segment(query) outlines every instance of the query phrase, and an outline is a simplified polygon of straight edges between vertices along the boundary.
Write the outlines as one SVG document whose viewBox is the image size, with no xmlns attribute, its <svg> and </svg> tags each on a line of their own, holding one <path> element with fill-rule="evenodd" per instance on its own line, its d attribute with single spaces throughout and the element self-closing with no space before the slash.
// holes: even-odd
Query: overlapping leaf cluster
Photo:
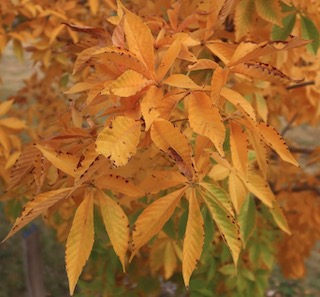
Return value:
<svg viewBox="0 0 320 297">
<path fill-rule="evenodd" d="M 59 62 L 57 69 L 51 58 L 52 45 L 65 29 L 75 43 L 78 39 L 77 33 L 86 35 L 87 41 L 70 47 L 66 50 L 76 55 L 73 71 L 76 83 L 64 94 L 72 99 L 68 110 L 50 130 L 45 124 L 40 131 L 47 136 L 39 140 L 34 131 L 30 133 L 35 142 L 27 146 L 12 168 L 9 190 L 29 184 L 23 195 L 34 196 L 25 206 L 7 237 L 11 236 L 39 215 L 44 215 L 57 230 L 61 240 L 66 239 L 66 263 L 71 295 L 94 244 L 94 208 L 98 208 L 111 244 L 125 271 L 134 257 L 140 257 L 144 246 L 151 241 L 150 268 L 153 273 L 163 269 L 166 280 L 181 266 L 184 285 L 189 286 L 190 278 L 209 242 L 220 245 L 222 238 L 230 252 L 233 263 L 237 266 L 241 252 L 250 242 L 255 226 L 265 222 L 257 213 L 252 197 L 258 198 L 258 203 L 282 230 L 290 234 L 289 226 L 274 193 L 274 181 L 269 185 L 268 176 L 270 150 L 274 151 L 282 160 L 297 166 L 298 162 L 291 154 L 285 142 L 275 128 L 269 125 L 280 114 L 290 114 L 286 103 L 270 103 L 265 100 L 268 96 L 290 96 L 290 85 L 300 83 L 304 77 L 290 63 L 288 68 L 284 62 L 311 42 L 296 36 L 290 36 L 285 40 L 270 41 L 259 24 L 261 35 L 254 39 L 248 35 L 255 30 L 253 16 L 258 13 L 264 24 L 280 26 L 284 13 L 277 1 L 272 1 L 265 7 L 266 1 L 218 1 L 190 1 L 187 6 L 178 2 L 166 7 L 165 18 L 157 12 L 156 3 L 135 13 L 120 2 L 115 5 L 116 13 L 108 17 L 106 26 L 75 24 L 74 19 L 83 15 L 81 8 L 71 0 L 65 15 L 30 4 L 28 10 L 34 17 L 36 30 L 43 19 L 53 20 L 49 35 L 33 45 L 34 53 L 43 54 L 40 59 L 47 68 L 46 76 L 57 77 L 69 69 L 69 61 L 64 64 L 65 54 L 60 51 L 53 55 Z M 98 14 L 97 1 L 89 1 L 92 14 Z M 56 104 L 46 87 L 47 103 Z M 208 220 L 214 222 L 218 232 L 214 236 Z M 235 32 L 227 28 L 234 15 Z M 232 268 L 222 268 L 222 272 L 234 276 Z M 319 103 L 310 102 L 310 109 L 318 109 Z M 182 226 L 181 236 L 173 235 Z M 56 25 L 56 18 L 60 18 L 63 24 Z M 32 31 L 32 39 L 37 36 L 37 31 Z"/>
</svg>

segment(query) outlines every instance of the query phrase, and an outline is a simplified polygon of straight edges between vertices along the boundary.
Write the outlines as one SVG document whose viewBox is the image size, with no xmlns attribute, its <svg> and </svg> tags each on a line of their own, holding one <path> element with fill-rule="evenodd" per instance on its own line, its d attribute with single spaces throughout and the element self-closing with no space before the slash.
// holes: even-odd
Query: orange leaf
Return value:
<svg viewBox="0 0 320 297">
<path fill-rule="evenodd" d="M 175 87 L 185 89 L 196 90 L 200 90 L 203 88 L 194 82 L 187 76 L 182 74 L 173 74 L 163 81 L 163 84 L 166 84 Z"/>
<path fill-rule="evenodd" d="M 215 146 L 220 155 L 224 156 L 223 144 L 225 139 L 225 127 L 221 116 L 217 107 L 213 106 L 212 102 L 209 96 L 202 92 L 195 92 L 197 93 L 192 93 L 186 98 L 189 98 L 189 107 L 188 111 L 189 115 L 189 122 L 192 129 L 197 133 L 204 136 L 208 137 L 212 142 Z"/>
<path fill-rule="evenodd" d="M 153 36 L 151 31 L 145 23 L 136 15 L 127 10 L 126 9 L 124 19 L 124 30 L 129 49 L 133 53 L 137 56 L 140 61 L 144 63 L 147 69 L 149 69 L 153 77 L 154 71 L 154 41 Z"/>
<path fill-rule="evenodd" d="M 11 108 L 14 101 L 13 99 L 5 101 L 1 103 L 0 104 L 0 116 L 1 116 L 7 113 L 10 109 Z"/>
<path fill-rule="evenodd" d="M 299 164 L 294 158 L 291 154 L 285 142 L 279 133 L 272 127 L 262 122 L 260 122 L 257 126 L 263 139 L 272 149 L 276 151 L 279 156 L 285 161 L 290 163 L 296 166 L 299 166 Z"/>
<path fill-rule="evenodd" d="M 66 250 L 65 254 L 67 275 L 68 275 L 70 295 L 73 295 L 76 284 L 82 271 L 84 266 L 88 259 L 92 249 L 94 241 L 94 233 L 93 210 L 93 194 L 92 190 L 86 190 L 84 199 L 79 206 L 76 211 L 66 244 Z"/>
</svg>

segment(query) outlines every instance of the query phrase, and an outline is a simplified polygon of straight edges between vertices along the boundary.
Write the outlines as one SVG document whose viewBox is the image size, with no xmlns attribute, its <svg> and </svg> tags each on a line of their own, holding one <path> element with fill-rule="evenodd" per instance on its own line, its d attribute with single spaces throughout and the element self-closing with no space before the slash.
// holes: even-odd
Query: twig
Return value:
<svg viewBox="0 0 320 297">
<path fill-rule="evenodd" d="M 294 122 L 298 116 L 298 113 L 296 113 L 287 124 L 284 128 L 281 133 L 281 134 L 283 137 L 285 133 L 289 130 L 290 130 L 291 127 Z"/>
<path fill-rule="evenodd" d="M 286 87 L 287 90 L 289 90 L 302 87 L 310 85 L 314 85 L 315 83 L 315 81 L 313 80 L 311 81 L 309 81 L 293 85 Z"/>
</svg>

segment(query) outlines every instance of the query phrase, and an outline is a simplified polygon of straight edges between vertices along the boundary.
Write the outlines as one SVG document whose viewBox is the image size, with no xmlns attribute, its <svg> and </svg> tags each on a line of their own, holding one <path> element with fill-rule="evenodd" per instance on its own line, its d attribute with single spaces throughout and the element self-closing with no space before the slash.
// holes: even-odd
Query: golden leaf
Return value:
<svg viewBox="0 0 320 297">
<path fill-rule="evenodd" d="M 26 128 L 25 122 L 18 119 L 14 117 L 8 117 L 0 119 L 0 126 L 14 130 L 20 130 Z"/>
<path fill-rule="evenodd" d="M 269 209 L 272 215 L 274 220 L 279 227 L 285 232 L 290 235 L 291 235 L 291 232 L 287 221 L 282 209 L 280 208 L 279 204 L 275 201 L 274 201 L 272 209 Z"/>
<path fill-rule="evenodd" d="M 247 169 L 248 155 L 248 140 L 246 135 L 242 129 L 243 128 L 236 123 L 231 121 L 230 122 L 230 147 L 233 166 L 245 176 L 246 176 Z"/>
<path fill-rule="evenodd" d="M 198 85 L 193 81 L 186 75 L 182 74 L 173 74 L 163 81 L 163 84 L 166 84 L 175 87 L 184 89 L 197 90 L 201 90 L 202 88 L 202 87 Z"/>
<path fill-rule="evenodd" d="M 265 20 L 272 23 L 282 27 L 282 21 L 283 15 L 281 11 L 281 6 L 278 0 L 270 0 L 266 1 L 262 0 L 255 0 L 254 2 L 258 15 Z"/>
<path fill-rule="evenodd" d="M 34 219 L 43 213 L 49 208 L 60 201 L 68 196 L 73 188 L 64 188 L 60 189 L 42 193 L 38 195 L 32 200 L 28 201 L 25 205 L 21 213 L 15 222 L 9 233 L 3 241 L 7 240 L 9 238 L 26 225 Z"/>
<path fill-rule="evenodd" d="M 254 10 L 254 0 L 241 0 L 236 7 L 235 12 L 234 22 L 235 24 L 235 31 L 236 41 L 240 40 L 240 39 L 248 33 L 252 26 L 254 19 L 255 15 Z"/>
<path fill-rule="evenodd" d="M 257 126 L 258 129 L 263 139 L 272 149 L 276 151 L 279 156 L 285 161 L 290 163 L 296 166 L 299 166 L 299 164 L 294 158 L 291 154 L 285 142 L 278 132 L 272 127 L 262 122 L 260 122 Z"/>
<path fill-rule="evenodd" d="M 123 268 L 124 273 L 125 271 L 125 263 L 126 253 L 128 249 L 129 235 L 129 222 L 127 217 L 122 208 L 118 204 L 118 203 L 111 198 L 102 191 L 99 191 L 97 196 L 98 198 L 103 220 L 105 227 L 112 245 L 115 252 L 119 258 Z"/>
<path fill-rule="evenodd" d="M 208 137 L 212 142 L 215 146 L 220 155 L 224 156 L 223 144 L 225 139 L 225 127 L 221 116 L 217 107 L 213 106 L 211 99 L 203 92 L 199 92 L 195 93 L 191 93 L 187 98 L 189 98 L 189 107 L 188 111 L 189 117 L 189 122 L 192 129 L 197 133 L 204 136 Z"/>
<path fill-rule="evenodd" d="M 254 110 L 250 103 L 239 93 L 233 90 L 226 87 L 223 87 L 221 91 L 221 96 L 222 96 L 230 102 L 237 108 L 240 106 L 243 111 L 248 114 L 253 121 L 256 121 L 256 115 Z"/>
<path fill-rule="evenodd" d="M 246 188 L 243 182 L 233 170 L 229 174 L 229 181 L 228 185 L 230 198 L 235 209 L 237 214 L 240 212 L 242 205 L 246 198 L 247 192 Z"/>
<path fill-rule="evenodd" d="M 99 153 L 112 160 L 116 166 L 121 166 L 125 165 L 128 161 L 136 152 L 138 143 L 139 143 L 141 130 L 140 130 L 141 122 L 124 116 L 118 116 L 112 121 L 110 125 L 102 130 L 99 134 L 96 141 L 96 151 Z"/>
<path fill-rule="evenodd" d="M 65 257 L 67 274 L 69 282 L 69 287 L 70 295 L 73 295 L 76 284 L 82 271 L 84 266 L 88 259 L 92 249 L 94 241 L 94 232 L 93 209 L 93 194 L 92 190 L 86 190 L 85 195 L 83 200 L 77 209 L 73 221 L 72 226 L 67 239 Z"/>
<path fill-rule="evenodd" d="M 214 104 L 218 106 L 219 106 L 219 102 L 220 94 L 222 89 L 225 85 L 226 84 L 229 73 L 229 69 L 227 68 L 221 69 L 223 68 L 219 67 L 214 71 L 211 81 L 211 99 L 213 103 Z"/>
<path fill-rule="evenodd" d="M 11 108 L 14 101 L 13 99 L 5 101 L 1 103 L 0 104 L 0 116 L 5 115 L 10 109 Z"/>
<path fill-rule="evenodd" d="M 52 164 L 55 167 L 73 177 L 75 176 L 75 171 L 79 158 L 73 154 L 67 152 L 57 151 L 49 147 L 47 147 L 37 144 L 36 146 L 42 153 Z"/>
<path fill-rule="evenodd" d="M 193 187 L 189 194 L 189 209 L 188 218 L 183 245 L 183 249 L 182 272 L 185 286 L 188 288 L 190 278 L 200 258 L 202 252 L 204 241 L 205 232 L 204 231 L 204 223 L 203 219 L 198 202 L 198 200 L 195 189 Z"/>
<path fill-rule="evenodd" d="M 178 128 L 174 127 L 172 123 L 168 121 L 161 119 L 156 119 L 153 123 L 151 129 L 151 137 L 156 146 L 168 154 L 174 159 L 178 166 L 181 172 L 187 177 L 191 179 L 193 175 L 193 170 L 192 165 L 191 154 L 188 141 L 186 137 L 182 134 Z"/>
<path fill-rule="evenodd" d="M 150 85 L 154 83 L 152 80 L 147 80 L 144 76 L 137 72 L 132 70 L 127 70 L 115 80 L 110 84 L 107 85 L 105 89 L 101 91 L 101 94 L 114 94 L 123 97 L 129 97 L 134 95 L 145 87 Z"/>
<path fill-rule="evenodd" d="M 126 10 L 124 18 L 124 30 L 129 49 L 133 53 L 137 56 L 139 60 L 145 64 L 146 68 L 150 70 L 151 74 L 154 74 L 154 41 L 153 36 L 151 31 L 145 23 L 136 15 Z"/>
<path fill-rule="evenodd" d="M 177 257 L 174 250 L 173 244 L 171 240 L 168 240 L 165 246 L 164 247 L 163 263 L 164 265 L 164 277 L 165 279 L 169 279 L 173 274 L 175 271 L 177 267 Z"/>
<path fill-rule="evenodd" d="M 171 216 L 178 205 L 181 198 L 185 191 L 185 188 L 183 188 L 170 193 L 165 196 L 158 199 L 147 207 L 143 211 L 138 218 L 135 224 L 132 236 L 133 240 L 132 253 L 130 257 L 130 261 L 142 246 L 148 242 L 154 235 L 158 234 L 161 229 Z"/>
</svg>

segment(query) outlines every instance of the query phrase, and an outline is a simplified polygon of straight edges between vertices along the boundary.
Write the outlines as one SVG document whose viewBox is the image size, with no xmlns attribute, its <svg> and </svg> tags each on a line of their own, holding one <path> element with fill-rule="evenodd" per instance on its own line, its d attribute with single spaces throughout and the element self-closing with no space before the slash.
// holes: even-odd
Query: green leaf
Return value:
<svg viewBox="0 0 320 297">
<path fill-rule="evenodd" d="M 290 14 L 285 17 L 284 18 L 282 22 L 283 24 L 283 28 L 277 25 L 274 25 L 272 31 L 271 35 L 273 40 L 286 40 L 292 31 L 296 21 L 296 13 L 291 13 L 293 14 Z"/>
<path fill-rule="evenodd" d="M 243 245 L 245 247 L 255 227 L 256 219 L 256 214 L 255 203 L 253 197 L 250 195 L 248 195 L 243 204 L 238 217 L 238 220 L 240 228 L 240 234 Z"/>
<path fill-rule="evenodd" d="M 235 265 L 230 264 L 226 264 L 228 265 L 225 265 L 218 269 L 218 271 L 224 275 L 231 276 L 236 276 L 236 270 L 234 266 Z"/>
<path fill-rule="evenodd" d="M 319 31 L 312 20 L 304 16 L 301 16 L 301 23 L 302 37 L 309 40 L 313 40 L 313 43 L 307 45 L 307 47 L 308 51 L 315 55 L 317 54 L 317 51 L 320 45 Z"/>
</svg>

